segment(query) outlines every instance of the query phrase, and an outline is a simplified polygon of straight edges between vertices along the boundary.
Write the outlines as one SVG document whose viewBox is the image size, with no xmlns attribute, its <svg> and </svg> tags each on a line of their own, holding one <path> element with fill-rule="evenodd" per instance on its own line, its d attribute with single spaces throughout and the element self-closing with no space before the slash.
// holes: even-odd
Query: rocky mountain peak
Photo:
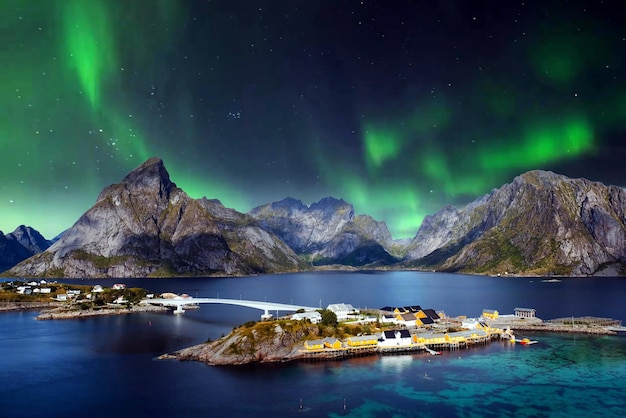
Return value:
<svg viewBox="0 0 626 418">
<path fill-rule="evenodd" d="M 305 265 L 287 245 L 274 235 L 264 230 L 249 216 L 224 207 L 218 200 L 192 199 L 171 181 L 163 163 L 159 158 L 151 158 L 123 178 L 121 182 L 106 187 L 100 194 L 96 203 L 46 251 L 19 264 L 9 272 L 13 275 L 27 277 L 37 276 L 90 277 L 131 277 L 193 275 L 239 275 L 298 270 Z"/>
<path fill-rule="evenodd" d="M 144 194 L 156 195 L 159 199 L 168 200 L 172 191 L 176 189 L 176 184 L 171 181 L 169 174 L 162 160 L 157 157 L 152 157 L 138 167 L 127 174 L 118 185 L 112 186 L 121 186 L 133 195 Z M 98 198 L 100 200 L 111 192 L 111 186 L 103 190 Z"/>
<path fill-rule="evenodd" d="M 18 242 L 23 246 L 29 250 L 34 254 L 44 251 L 50 246 L 50 243 L 36 230 L 31 227 L 23 225 L 19 225 L 10 235 Z"/>
<path fill-rule="evenodd" d="M 620 188 L 584 179 L 573 179 L 547 171 L 533 170 L 518 176 L 512 181 L 458 210 L 447 208 L 425 219 L 407 252 L 407 258 L 423 260 L 418 264 L 443 270 L 483 273 L 503 273 L 545 275 L 589 275 L 598 273 L 603 266 L 613 265 L 618 266 L 626 260 L 626 192 Z"/>
</svg>

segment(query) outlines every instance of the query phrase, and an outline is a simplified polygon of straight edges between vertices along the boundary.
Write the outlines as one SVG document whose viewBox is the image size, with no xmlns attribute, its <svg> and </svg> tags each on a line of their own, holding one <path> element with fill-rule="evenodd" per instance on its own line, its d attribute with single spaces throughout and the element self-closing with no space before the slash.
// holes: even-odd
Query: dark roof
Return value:
<svg viewBox="0 0 626 418">
<path fill-rule="evenodd" d="M 403 307 L 404 310 L 408 312 L 418 312 L 423 309 L 418 305 L 414 305 L 410 306 L 407 306 Z"/>
<path fill-rule="evenodd" d="M 426 309 L 422 311 L 430 318 L 434 320 L 439 319 L 440 319 L 440 316 L 432 309 Z"/>
<path fill-rule="evenodd" d="M 429 317 L 425 317 L 427 318 L 419 318 L 422 323 L 422 324 L 427 325 L 434 324 L 434 320 L 431 318 Z"/>
<path fill-rule="evenodd" d="M 379 309 L 382 311 L 392 312 L 397 308 L 389 306 L 385 306 L 385 307 Z"/>
<path fill-rule="evenodd" d="M 387 339 L 395 339 L 396 337 L 396 333 L 400 332 L 399 333 L 401 338 L 410 338 L 411 336 L 409 331 L 405 329 L 400 329 L 402 330 L 387 330 L 383 331 L 386 340 Z"/>
</svg>

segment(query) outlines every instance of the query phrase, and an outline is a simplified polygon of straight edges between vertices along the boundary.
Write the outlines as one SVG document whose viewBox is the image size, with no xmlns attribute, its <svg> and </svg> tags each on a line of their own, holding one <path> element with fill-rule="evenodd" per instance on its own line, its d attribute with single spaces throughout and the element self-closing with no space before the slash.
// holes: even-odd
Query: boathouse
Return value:
<svg viewBox="0 0 626 418">
<path fill-rule="evenodd" d="M 324 340 L 322 339 L 318 339 L 316 340 L 309 340 L 305 341 L 304 345 L 307 350 L 320 350 L 324 348 Z"/>
<path fill-rule="evenodd" d="M 525 318 L 535 318 L 536 310 L 531 308 L 515 308 L 514 311 L 514 315 L 518 317 Z"/>
<path fill-rule="evenodd" d="M 340 340 L 336 338 L 328 337 L 323 339 L 324 346 L 325 348 L 338 349 L 342 348 L 342 344 Z"/>
</svg>

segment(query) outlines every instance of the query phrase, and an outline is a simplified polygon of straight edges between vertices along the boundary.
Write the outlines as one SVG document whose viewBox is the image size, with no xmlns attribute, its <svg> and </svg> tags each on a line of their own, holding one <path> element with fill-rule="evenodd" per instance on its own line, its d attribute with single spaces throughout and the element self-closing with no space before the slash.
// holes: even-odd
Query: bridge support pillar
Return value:
<svg viewBox="0 0 626 418">
<path fill-rule="evenodd" d="M 261 320 L 264 321 L 269 320 L 271 319 L 273 315 L 266 309 L 265 308 L 265 313 L 261 315 Z"/>
<path fill-rule="evenodd" d="M 177 305 L 176 311 L 175 309 L 173 312 L 175 314 L 182 314 L 186 311 L 183 309 L 183 305 Z"/>
</svg>

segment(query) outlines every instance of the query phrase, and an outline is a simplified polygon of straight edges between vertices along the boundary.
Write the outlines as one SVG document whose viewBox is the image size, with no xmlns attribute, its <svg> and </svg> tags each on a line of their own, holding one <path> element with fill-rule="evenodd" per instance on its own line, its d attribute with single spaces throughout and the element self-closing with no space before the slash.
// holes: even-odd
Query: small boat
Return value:
<svg viewBox="0 0 626 418">
<path fill-rule="evenodd" d="M 519 340 L 521 339 L 512 338 L 514 339 L 509 340 L 513 343 L 519 343 L 523 345 L 530 345 L 535 344 L 539 341 L 533 340 L 526 338 Z"/>
</svg>

